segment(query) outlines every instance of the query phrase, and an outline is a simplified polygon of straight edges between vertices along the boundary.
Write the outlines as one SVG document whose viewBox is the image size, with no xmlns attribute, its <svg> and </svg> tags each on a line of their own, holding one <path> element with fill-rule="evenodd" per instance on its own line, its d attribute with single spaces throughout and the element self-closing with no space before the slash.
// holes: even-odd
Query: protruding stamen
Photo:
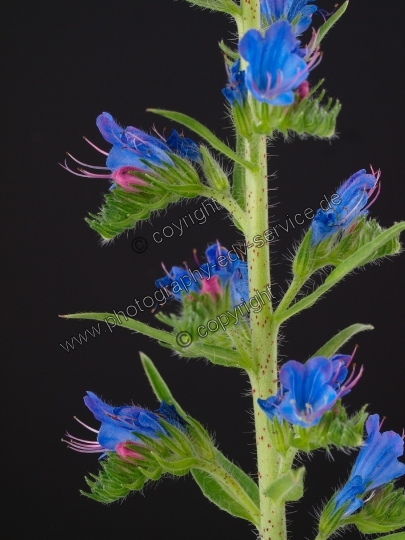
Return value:
<svg viewBox="0 0 405 540">
<path fill-rule="evenodd" d="M 109 155 L 108 152 L 106 152 L 97 147 L 95 144 L 90 141 L 85 137 L 83 135 L 83 138 L 85 141 L 99 152 L 107 156 Z"/>
<path fill-rule="evenodd" d="M 82 162 L 78 160 L 73 156 L 70 153 L 66 152 L 67 155 L 77 163 L 81 165 L 85 166 L 89 168 L 95 169 L 106 170 L 111 170 L 107 167 L 97 166 L 93 166 Z"/>
<path fill-rule="evenodd" d="M 74 419 L 79 423 L 85 427 L 89 430 L 95 433 L 99 433 L 99 430 L 92 428 L 86 424 L 76 417 L 74 415 Z"/>
</svg>

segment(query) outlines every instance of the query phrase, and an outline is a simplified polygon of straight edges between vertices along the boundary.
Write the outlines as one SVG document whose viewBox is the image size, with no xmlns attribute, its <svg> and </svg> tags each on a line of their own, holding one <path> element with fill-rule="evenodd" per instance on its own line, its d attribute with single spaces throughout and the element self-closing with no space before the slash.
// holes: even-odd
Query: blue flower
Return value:
<svg viewBox="0 0 405 540">
<path fill-rule="evenodd" d="M 300 43 L 297 39 L 290 23 L 280 20 L 270 26 L 263 37 L 257 29 L 249 29 L 242 38 L 239 45 L 240 54 L 248 63 L 246 74 L 246 84 L 249 90 L 257 100 L 273 105 L 291 105 L 294 101 L 295 96 L 293 90 L 297 89 L 301 83 L 307 79 L 309 71 L 319 57 L 319 52 L 315 51 L 308 63 L 303 59 L 307 52 L 299 49 Z"/>
<path fill-rule="evenodd" d="M 103 155 L 107 156 L 106 167 L 100 166 L 93 166 L 79 161 L 68 153 L 75 162 L 91 169 L 106 170 L 110 173 L 91 172 L 81 168 L 79 173 L 70 169 L 66 162 L 61 166 L 76 176 L 91 178 L 101 178 L 110 179 L 113 183 L 113 187 L 117 184 L 125 190 L 135 192 L 140 190 L 133 186 L 146 186 L 146 182 L 136 175 L 140 172 L 151 172 L 150 168 L 145 161 L 158 166 L 166 164 L 175 166 L 170 156 L 173 152 L 181 157 L 200 162 L 201 157 L 198 147 L 192 140 L 181 136 L 174 129 L 167 140 L 163 138 L 159 139 L 131 126 L 122 129 L 113 119 L 109 113 L 104 112 L 97 117 L 96 124 L 105 140 L 113 146 L 109 152 L 104 151 L 85 138 L 90 145 Z"/>
<path fill-rule="evenodd" d="M 229 284 L 231 295 L 232 306 L 236 306 L 241 302 L 248 299 L 247 270 L 247 263 L 240 261 L 238 257 L 231 257 L 231 253 L 226 248 L 222 247 L 218 242 L 208 247 L 205 253 L 207 262 L 201 264 L 195 254 L 195 260 L 199 268 L 193 271 L 175 266 L 168 272 L 163 265 L 167 275 L 155 281 L 156 286 L 160 288 L 166 288 L 175 300 L 183 301 L 183 293 L 188 294 L 190 291 L 199 294 L 211 294 L 214 300 L 223 295 L 225 287 Z"/>
<path fill-rule="evenodd" d="M 157 438 L 167 432 L 159 421 L 161 419 L 184 431 L 184 421 L 177 413 L 175 407 L 162 402 L 160 407 L 155 413 L 142 408 L 133 406 L 125 406 L 113 407 L 107 404 L 90 391 L 83 400 L 96 419 L 101 422 L 100 430 L 96 430 L 79 421 L 83 425 L 91 431 L 97 433 L 97 441 L 88 441 L 66 434 L 71 440 L 65 441 L 71 449 L 85 453 L 103 453 L 107 451 L 122 451 L 122 445 L 128 442 L 143 444 L 136 434 L 145 435 L 152 438 Z"/>
<path fill-rule="evenodd" d="M 363 169 L 352 175 L 336 192 L 339 197 L 339 202 L 331 209 L 329 205 L 327 210 L 322 209 L 318 209 L 311 225 L 312 232 L 311 245 L 314 246 L 338 232 L 347 230 L 357 219 L 368 213 L 368 209 L 378 196 L 380 190 L 380 186 L 379 182 L 380 172 L 369 174 Z M 377 188 L 377 192 L 372 200 L 370 199 Z"/>
<path fill-rule="evenodd" d="M 295 30 L 296 34 L 300 34 L 306 30 L 311 23 L 313 13 L 317 11 L 317 7 L 313 5 L 306 5 L 315 0 L 261 0 L 261 11 L 269 22 L 272 23 L 283 18 L 292 23 L 298 19 L 298 22 L 295 22 Z"/>
<path fill-rule="evenodd" d="M 97 117 L 96 124 L 105 140 L 113 145 L 108 155 L 106 163 L 107 167 L 113 171 L 125 166 L 129 166 L 136 167 L 142 170 L 149 170 L 148 166 L 140 160 L 148 160 L 151 164 L 160 165 L 164 163 L 173 164 L 168 154 L 170 151 L 167 145 L 160 140 L 136 128 L 129 126 L 124 129 L 117 124 L 109 113 L 104 112 Z"/>
<path fill-rule="evenodd" d="M 342 489 L 335 497 L 335 511 L 349 502 L 343 517 L 349 516 L 364 505 L 362 498 L 366 492 L 388 483 L 405 474 L 405 464 L 398 461 L 398 457 L 402 456 L 404 452 L 404 441 L 400 435 L 392 431 L 380 433 L 380 424 L 379 415 L 370 415 L 366 423 L 368 437 L 358 455 L 348 481 Z"/>
<path fill-rule="evenodd" d="M 346 380 L 348 373 L 348 367 L 355 353 L 350 356 L 346 355 L 335 355 L 330 359 L 321 356 L 310 359 L 304 364 L 291 359 L 281 367 L 279 374 L 280 388 L 275 396 L 271 396 L 265 400 L 258 398 L 258 404 L 272 421 L 275 415 L 279 419 L 283 418 L 292 424 L 304 427 L 310 427 L 318 424 L 323 414 L 332 408 L 338 399 L 348 393 L 358 381 L 364 371 L 362 367 L 355 378 L 353 369 L 351 376 Z"/>
<path fill-rule="evenodd" d="M 240 65 L 241 61 L 238 58 L 230 68 L 230 70 L 226 64 L 226 66 L 228 73 L 228 83 L 225 88 L 221 89 L 223 94 L 229 103 L 234 107 L 236 103 L 242 108 L 244 103 L 247 97 L 247 89 L 245 81 L 245 72 L 240 70 Z"/>
</svg>

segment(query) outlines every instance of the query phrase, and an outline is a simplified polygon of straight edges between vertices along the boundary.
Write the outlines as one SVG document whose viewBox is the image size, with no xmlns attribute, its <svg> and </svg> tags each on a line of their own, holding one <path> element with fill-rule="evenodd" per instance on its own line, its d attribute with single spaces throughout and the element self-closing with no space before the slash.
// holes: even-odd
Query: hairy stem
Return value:
<svg viewBox="0 0 405 540">
<path fill-rule="evenodd" d="M 250 375 L 254 404 L 254 411 L 256 434 L 257 457 L 260 499 L 260 536 L 262 540 L 286 540 L 285 508 L 283 502 L 276 503 L 263 494 L 267 487 L 278 478 L 283 465 L 281 457 L 272 444 L 267 418 L 256 402 L 258 397 L 265 399 L 271 394 L 275 394 L 277 387 L 277 341 L 278 325 L 272 323 L 273 318 L 271 296 L 267 298 L 263 295 L 262 309 L 259 313 L 251 313 L 252 365 L 256 367 Z M 246 144 L 246 157 L 261 168 L 259 172 L 246 171 L 246 201 L 247 243 L 257 234 L 262 234 L 268 227 L 267 161 L 266 138 L 262 136 L 253 136 Z M 249 296 L 252 297 L 265 290 L 270 284 L 270 256 L 268 247 L 259 248 L 253 247 L 248 252 Z"/>
</svg>

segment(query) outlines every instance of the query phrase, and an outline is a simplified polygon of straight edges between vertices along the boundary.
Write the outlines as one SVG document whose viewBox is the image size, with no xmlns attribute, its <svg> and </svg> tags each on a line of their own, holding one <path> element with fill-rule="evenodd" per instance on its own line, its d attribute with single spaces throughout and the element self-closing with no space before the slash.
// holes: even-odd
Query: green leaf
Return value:
<svg viewBox="0 0 405 540">
<path fill-rule="evenodd" d="M 329 31 L 345 12 L 350 2 L 346 1 L 342 5 L 333 15 L 329 17 L 327 21 L 319 28 L 317 35 L 316 41 L 314 47 L 318 46 Z"/>
<path fill-rule="evenodd" d="M 253 522 L 252 518 L 245 508 L 237 502 L 230 496 L 212 476 L 205 472 L 197 469 L 192 469 L 192 474 L 194 479 L 200 488 L 205 497 L 206 497 L 221 509 L 236 517 L 241 518 L 258 525 L 258 522 Z"/>
<path fill-rule="evenodd" d="M 357 323 L 359 324 L 354 324 L 341 331 L 332 338 L 312 355 L 311 358 L 318 356 L 325 356 L 326 358 L 330 358 L 333 355 L 350 339 L 356 334 L 363 331 L 369 330 L 373 330 L 375 328 L 371 325 L 363 324 Z"/>
<path fill-rule="evenodd" d="M 177 347 L 175 337 L 170 333 L 152 327 L 135 319 L 128 318 L 127 320 L 119 322 L 118 325 L 138 333 L 141 333 L 155 339 L 160 342 L 166 343 L 176 350 Z M 107 312 L 103 313 L 95 312 L 86 312 L 84 313 L 80 313 L 61 315 L 60 317 L 68 319 L 83 319 L 95 320 L 105 322 L 108 326 L 110 331 L 117 326 L 116 322 L 116 317 L 112 314 Z M 107 322 L 107 319 L 113 319 L 114 322 Z"/>
<path fill-rule="evenodd" d="M 140 356 L 143 367 L 154 392 L 159 401 L 164 401 L 170 405 L 174 405 L 176 409 L 180 415 L 186 417 L 187 415 L 178 403 L 174 398 L 169 389 L 167 385 L 159 373 L 151 359 L 146 355 L 142 352 L 139 352 Z"/>
<path fill-rule="evenodd" d="M 378 538 L 378 540 L 405 540 L 405 532 L 397 532 L 397 533 L 386 535 Z"/>
<path fill-rule="evenodd" d="M 288 501 L 297 501 L 303 496 L 304 488 L 303 480 L 305 473 L 305 467 L 301 467 L 297 469 L 291 469 L 268 486 L 264 492 L 264 494 L 275 502 Z"/>
<path fill-rule="evenodd" d="M 386 244 L 399 235 L 405 228 L 405 222 L 400 222 L 385 230 L 378 235 L 372 240 L 364 245 L 353 254 L 336 267 L 328 276 L 325 280 L 323 284 L 319 286 L 316 290 L 296 303 L 280 315 L 279 322 L 282 323 L 287 319 L 303 310 L 312 306 L 318 299 L 321 296 L 330 289 L 347 275 L 355 269 L 360 267 L 367 263 L 373 255 L 376 252 Z"/>
<path fill-rule="evenodd" d="M 229 460 L 218 450 L 216 450 L 216 459 L 225 470 L 235 478 L 256 506 L 259 508 L 260 502 L 260 498 L 258 486 L 254 480 L 241 469 Z"/>
<path fill-rule="evenodd" d="M 226 458 L 217 448 L 215 451 L 215 460 L 217 464 L 212 470 L 216 472 L 221 471 L 223 479 L 225 477 L 227 482 L 221 481 L 220 475 L 208 472 L 205 470 L 193 469 L 192 474 L 203 493 L 208 499 L 222 509 L 234 516 L 245 519 L 257 525 L 260 521 L 259 500 L 259 492 L 257 484 L 245 473 L 238 467 Z M 227 483 L 232 482 L 233 489 L 227 489 Z M 237 488 L 235 491 L 235 481 Z"/>
<path fill-rule="evenodd" d="M 211 146 L 225 155 L 232 160 L 255 172 L 257 171 L 257 166 L 245 160 L 239 156 L 230 148 L 226 145 L 206 127 L 196 120 L 182 113 L 160 109 L 147 109 L 148 112 L 152 112 L 179 123 L 185 126 L 196 133 L 208 142 Z"/>
<path fill-rule="evenodd" d="M 209 9 L 213 11 L 217 11 L 227 13 L 231 15 L 236 16 L 240 14 L 240 7 L 231 0 L 185 0 L 189 3 L 203 8 Z"/>
</svg>

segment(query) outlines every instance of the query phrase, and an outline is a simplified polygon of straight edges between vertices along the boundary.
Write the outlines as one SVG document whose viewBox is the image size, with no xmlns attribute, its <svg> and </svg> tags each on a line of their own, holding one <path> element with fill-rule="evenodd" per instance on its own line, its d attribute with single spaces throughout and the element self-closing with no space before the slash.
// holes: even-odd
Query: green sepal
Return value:
<svg viewBox="0 0 405 540">
<path fill-rule="evenodd" d="M 141 490 L 147 480 L 146 476 L 142 473 L 136 465 L 122 460 L 117 454 L 112 453 L 108 453 L 107 457 L 100 462 L 101 468 L 98 475 L 91 474 L 92 479 L 85 478 L 86 482 L 91 489 L 91 493 L 81 491 L 82 494 L 99 502 L 108 503 L 118 500 L 126 496 L 132 491 Z"/>
<path fill-rule="evenodd" d="M 366 324 L 362 324 L 358 323 L 350 326 L 341 331 L 333 337 L 312 355 L 311 358 L 318 356 L 323 356 L 329 358 L 333 355 L 350 339 L 355 335 L 360 332 L 374 329 L 373 325 Z"/>
<path fill-rule="evenodd" d="M 311 248 L 311 243 L 312 231 L 310 228 L 305 235 L 301 243 L 298 248 L 294 258 L 292 267 L 293 273 L 296 276 L 304 282 L 311 273 L 312 265 L 310 262 Z"/>
<path fill-rule="evenodd" d="M 205 140 L 215 149 L 219 151 L 232 160 L 253 171 L 257 173 L 258 167 L 250 162 L 245 160 L 239 156 L 230 148 L 226 145 L 206 127 L 196 120 L 182 113 L 159 109 L 146 109 L 150 112 L 155 113 L 179 123 L 185 126 L 196 133 Z"/>
<path fill-rule="evenodd" d="M 330 411 L 325 412 L 317 425 L 307 428 L 299 426 L 294 426 L 294 435 L 292 445 L 296 448 L 307 453 L 320 448 L 329 449 L 331 446 L 340 449 L 355 448 L 361 445 L 363 441 L 363 435 L 364 425 L 368 415 L 365 411 L 366 405 L 357 413 L 349 418 L 339 399 Z"/>
<path fill-rule="evenodd" d="M 194 458 L 185 458 L 181 460 L 177 461 L 166 460 L 155 454 L 155 459 L 161 466 L 164 471 L 177 476 L 183 476 L 189 473 L 191 469 L 197 467 L 199 463 L 198 459 Z"/>
<path fill-rule="evenodd" d="M 118 186 L 104 195 L 104 203 L 98 214 L 89 214 L 90 217 L 85 219 L 92 229 L 99 233 L 104 241 L 109 241 L 127 230 L 134 228 L 138 223 L 149 218 L 153 212 L 165 209 L 169 204 L 177 202 L 181 197 L 193 198 L 201 194 L 204 188 L 200 181 L 197 173 L 193 166 L 186 160 L 174 154 L 169 155 L 175 165 L 165 164 L 158 166 L 150 163 L 146 160 L 142 160 L 153 172 L 137 172 L 136 176 L 148 183 L 146 186 L 136 186 L 139 192 L 130 192 Z"/>
<path fill-rule="evenodd" d="M 392 482 L 375 491 L 377 492 L 366 502 L 359 512 L 343 520 L 345 524 L 354 524 L 362 534 L 386 533 L 394 531 L 405 527 L 405 489 L 399 489 L 395 490 Z"/>
<path fill-rule="evenodd" d="M 233 16 L 241 15 L 240 14 L 241 11 L 239 6 L 232 0 L 186 0 L 188 3 L 204 8 L 229 14 Z"/>
<path fill-rule="evenodd" d="M 283 419 L 279 420 L 275 415 L 272 421 L 268 420 L 269 430 L 273 445 L 280 454 L 285 457 L 288 451 L 293 445 L 293 440 L 294 434 L 291 425 Z"/>
<path fill-rule="evenodd" d="M 215 364 L 233 367 L 241 367 L 247 369 L 252 367 L 252 355 L 247 355 L 243 349 L 240 354 L 235 342 L 235 336 L 231 329 L 236 329 L 246 342 L 246 348 L 250 343 L 250 330 L 247 321 L 239 314 L 239 321 L 237 326 L 226 313 L 231 307 L 230 285 L 226 285 L 222 295 L 214 299 L 211 294 L 199 294 L 189 291 L 187 295 L 182 292 L 182 299 L 181 310 L 179 314 L 172 313 L 168 315 L 161 313 L 156 314 L 157 319 L 173 328 L 173 335 L 176 336 L 183 332 L 187 332 L 190 337 L 190 345 L 183 347 L 176 342 L 175 346 L 169 343 L 169 347 L 177 351 L 181 356 L 191 358 L 205 357 Z M 222 316 L 227 316 L 229 320 L 229 325 L 225 327 L 225 333 L 221 327 L 215 332 L 210 332 L 206 327 L 208 322 Z M 203 339 L 198 332 L 208 334 Z"/>
<path fill-rule="evenodd" d="M 285 107 L 270 105 L 266 103 L 253 100 L 252 114 L 253 114 L 252 128 L 255 133 L 273 136 L 275 130 L 287 137 L 293 132 L 299 135 L 310 135 L 323 138 L 330 138 L 335 135 L 336 118 L 340 111 L 341 107 L 339 101 L 333 101 L 330 97 L 325 104 L 321 104 L 325 94 L 324 89 L 315 97 L 315 92 L 319 88 L 323 81 L 320 81 L 316 86 L 312 88 L 307 97 L 303 99 L 296 96 L 295 101 L 291 106 Z"/>
<path fill-rule="evenodd" d="M 303 496 L 304 488 L 303 480 L 306 471 L 304 466 L 296 469 L 291 469 L 286 473 L 278 478 L 265 489 L 264 494 L 275 502 L 298 501 Z"/>
<path fill-rule="evenodd" d="M 321 513 L 318 525 L 319 533 L 315 540 L 325 540 L 331 536 L 336 530 L 343 526 L 342 523 L 343 516 L 346 510 L 350 503 L 350 501 L 347 502 L 338 509 L 336 509 L 335 497 L 332 497 L 328 502 Z"/>
<path fill-rule="evenodd" d="M 222 193 L 229 195 L 230 189 L 229 182 L 227 176 L 224 171 L 220 165 L 214 158 L 205 146 L 201 145 L 200 149 L 203 159 L 201 166 L 208 184 L 216 191 Z"/>
<path fill-rule="evenodd" d="M 342 16 L 345 12 L 349 4 L 348 0 L 347 0 L 334 12 L 318 30 L 316 34 L 316 38 L 312 48 L 316 48 L 318 46 L 329 31 L 334 25 Z"/>
<path fill-rule="evenodd" d="M 232 60 L 228 62 L 231 64 L 239 58 L 240 56 L 239 52 L 234 50 L 227 46 L 223 40 L 221 40 L 218 44 L 219 47 L 224 54 Z"/>
</svg>

